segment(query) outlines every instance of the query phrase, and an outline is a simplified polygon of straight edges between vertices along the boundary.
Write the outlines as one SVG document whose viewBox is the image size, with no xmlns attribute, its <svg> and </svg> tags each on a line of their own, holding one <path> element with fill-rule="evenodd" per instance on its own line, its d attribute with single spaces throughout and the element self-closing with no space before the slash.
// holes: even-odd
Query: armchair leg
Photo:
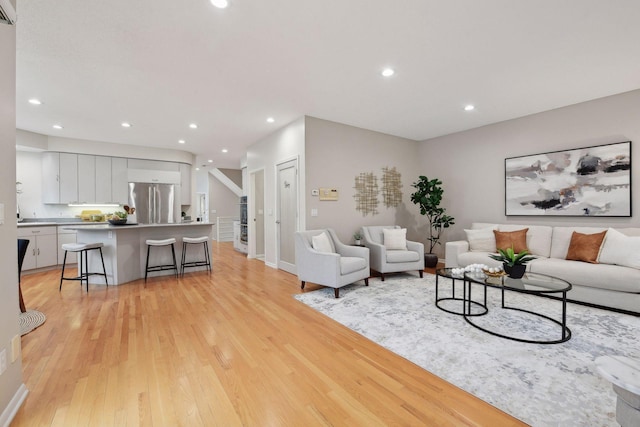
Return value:
<svg viewBox="0 0 640 427">
<path fill-rule="evenodd" d="M 422 278 L 423 278 L 423 270 L 419 270 L 419 277 Z"/>
<path fill-rule="evenodd" d="M 301 290 L 304 290 L 306 282 L 305 281 L 301 281 Z"/>
<path fill-rule="evenodd" d="M 335 298 L 339 298 L 339 288 L 334 288 L 334 292 Z"/>
<path fill-rule="evenodd" d="M 381 277 L 381 281 L 384 281 L 385 280 L 384 273 L 380 273 Z"/>
<path fill-rule="evenodd" d="M 365 282 L 365 286 L 369 286 L 369 279 L 367 278 L 364 279 Z"/>
</svg>

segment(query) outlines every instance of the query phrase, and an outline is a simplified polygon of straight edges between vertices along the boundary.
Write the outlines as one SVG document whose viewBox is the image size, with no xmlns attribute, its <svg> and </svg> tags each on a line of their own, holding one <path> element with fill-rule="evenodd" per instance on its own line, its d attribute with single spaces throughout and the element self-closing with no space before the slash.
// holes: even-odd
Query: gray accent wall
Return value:
<svg viewBox="0 0 640 427">
<path fill-rule="evenodd" d="M 438 177 L 444 182 L 444 204 L 450 214 L 456 218 L 456 225 L 444 235 L 446 240 L 456 240 L 465 238 L 464 228 L 468 228 L 474 222 L 550 225 L 570 225 L 632 227 L 640 227 L 640 101 L 640 89 L 595 100 L 424 141 L 419 144 L 419 156 L 421 168 L 429 178 Z M 528 217 L 506 217 L 504 213 L 505 184 L 504 177 L 504 158 L 626 141 L 632 140 L 632 218 L 526 216 Z M 480 105 L 472 114 L 483 114 Z M 464 120 L 463 111 L 460 120 Z"/>
<path fill-rule="evenodd" d="M 410 200 L 410 195 L 414 189 L 411 185 L 420 174 L 419 143 L 416 141 L 312 117 L 306 117 L 305 138 L 307 165 L 306 176 L 307 202 L 306 217 L 307 229 L 333 228 L 343 243 L 353 243 L 353 233 L 364 225 L 400 225 L 408 228 L 408 239 L 424 241 L 425 232 L 424 223 L 417 208 Z M 355 177 L 362 172 L 373 172 L 378 178 L 378 187 L 382 188 L 382 171 L 384 167 L 394 167 L 401 173 L 402 191 L 402 203 L 397 207 L 385 207 L 380 193 L 377 215 L 365 215 L 356 210 L 355 189 Z M 312 196 L 311 191 L 322 187 L 337 188 L 340 198 L 336 201 L 321 201 L 318 196 Z M 312 209 L 317 209 L 318 216 L 311 216 Z"/>
</svg>

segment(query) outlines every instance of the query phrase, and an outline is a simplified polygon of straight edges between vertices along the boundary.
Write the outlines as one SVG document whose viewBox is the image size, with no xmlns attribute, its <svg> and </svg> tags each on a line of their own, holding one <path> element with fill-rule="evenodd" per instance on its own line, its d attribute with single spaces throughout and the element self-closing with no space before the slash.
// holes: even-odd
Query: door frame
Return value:
<svg viewBox="0 0 640 427">
<path fill-rule="evenodd" d="M 295 263 L 288 268 L 283 268 L 288 266 L 282 264 L 280 253 L 281 244 L 280 237 L 280 196 L 279 177 L 281 167 L 292 162 L 296 173 L 296 212 L 295 231 L 300 231 L 300 208 L 301 204 L 300 185 L 300 165 L 299 156 L 294 156 L 287 159 L 282 159 L 275 164 L 275 184 L 276 188 L 275 219 L 276 263 L 277 268 L 291 273 L 296 275 L 296 267 Z"/>
</svg>

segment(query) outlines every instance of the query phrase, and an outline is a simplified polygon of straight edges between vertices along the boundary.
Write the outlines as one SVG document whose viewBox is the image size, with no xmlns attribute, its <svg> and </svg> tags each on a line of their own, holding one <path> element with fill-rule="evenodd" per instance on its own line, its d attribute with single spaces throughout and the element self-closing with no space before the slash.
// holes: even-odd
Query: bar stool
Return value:
<svg viewBox="0 0 640 427">
<path fill-rule="evenodd" d="M 86 288 L 88 293 L 89 276 L 94 275 L 99 275 L 104 276 L 107 287 L 108 283 L 102 250 L 103 243 L 68 243 L 61 246 L 61 247 L 65 252 L 59 288 L 59 291 L 61 291 L 63 280 L 79 280 L 82 287 L 82 282 L 86 281 Z M 78 253 L 78 276 L 74 277 L 64 277 L 64 273 L 66 265 L 66 260 L 68 252 L 73 252 Z M 93 250 L 99 250 L 103 269 L 103 273 L 93 272 L 88 272 L 88 258 L 87 253 Z"/>
<path fill-rule="evenodd" d="M 178 270 L 175 253 L 175 249 L 174 245 L 176 242 L 176 238 L 168 238 L 170 239 L 158 240 L 154 240 L 150 239 L 146 240 L 147 248 L 147 252 L 145 272 L 145 283 L 147 279 L 148 272 L 168 270 L 175 270 L 175 276 L 177 277 L 179 272 Z M 150 248 L 154 246 L 156 247 L 169 246 L 170 244 L 173 257 L 173 264 L 165 264 L 153 266 L 149 266 L 149 262 Z"/>
<path fill-rule="evenodd" d="M 209 272 L 211 269 L 211 264 L 208 244 L 209 236 L 196 237 L 198 238 L 183 237 L 183 243 L 181 263 L 181 275 L 183 278 L 185 268 L 192 267 L 207 266 Z M 189 244 L 204 244 L 204 251 L 205 259 L 201 260 L 186 262 L 186 254 L 187 248 Z"/>
</svg>

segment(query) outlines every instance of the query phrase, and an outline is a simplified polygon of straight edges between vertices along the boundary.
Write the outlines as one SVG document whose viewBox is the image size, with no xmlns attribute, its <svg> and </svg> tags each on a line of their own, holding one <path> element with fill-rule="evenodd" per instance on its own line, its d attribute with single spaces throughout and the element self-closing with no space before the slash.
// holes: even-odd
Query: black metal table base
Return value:
<svg viewBox="0 0 640 427">
<path fill-rule="evenodd" d="M 467 316 L 480 316 L 487 313 L 487 293 L 485 287 L 484 298 L 484 303 L 469 300 L 465 297 L 466 293 L 464 286 L 464 280 L 461 278 L 457 279 L 453 277 L 443 276 L 436 274 L 436 287 L 435 304 L 437 308 L 448 313 L 456 315 L 464 316 L 466 311 L 465 308 L 465 303 L 475 305 L 473 306 L 478 307 L 482 310 L 474 313 L 467 314 Z M 439 277 L 445 277 L 450 279 L 452 283 L 452 288 L 451 297 L 439 297 Z M 460 301 L 462 309 L 459 311 L 451 310 L 444 307 L 440 304 L 443 301 Z M 455 294 L 456 280 L 463 280 L 463 298 L 456 297 Z"/>
<path fill-rule="evenodd" d="M 571 337 L 572 333 L 566 324 L 566 292 L 562 292 L 562 322 L 543 314 L 520 308 L 506 306 L 505 301 L 505 289 L 502 289 L 502 309 L 518 311 L 530 314 L 550 321 L 561 327 L 561 339 L 539 340 L 530 340 L 503 334 L 482 327 L 476 324 L 471 319 L 478 315 L 474 313 L 470 313 L 470 304 L 464 304 L 465 309 L 462 315 L 466 322 L 472 326 L 486 333 L 502 338 L 525 343 L 542 344 L 556 344 L 568 341 Z M 467 298 L 467 288 L 468 290 L 468 300 L 471 301 L 471 287 L 472 281 L 464 280 L 464 298 Z M 486 290 L 487 286 L 483 285 L 485 288 L 485 310 L 482 315 L 489 313 L 486 305 Z"/>
</svg>

